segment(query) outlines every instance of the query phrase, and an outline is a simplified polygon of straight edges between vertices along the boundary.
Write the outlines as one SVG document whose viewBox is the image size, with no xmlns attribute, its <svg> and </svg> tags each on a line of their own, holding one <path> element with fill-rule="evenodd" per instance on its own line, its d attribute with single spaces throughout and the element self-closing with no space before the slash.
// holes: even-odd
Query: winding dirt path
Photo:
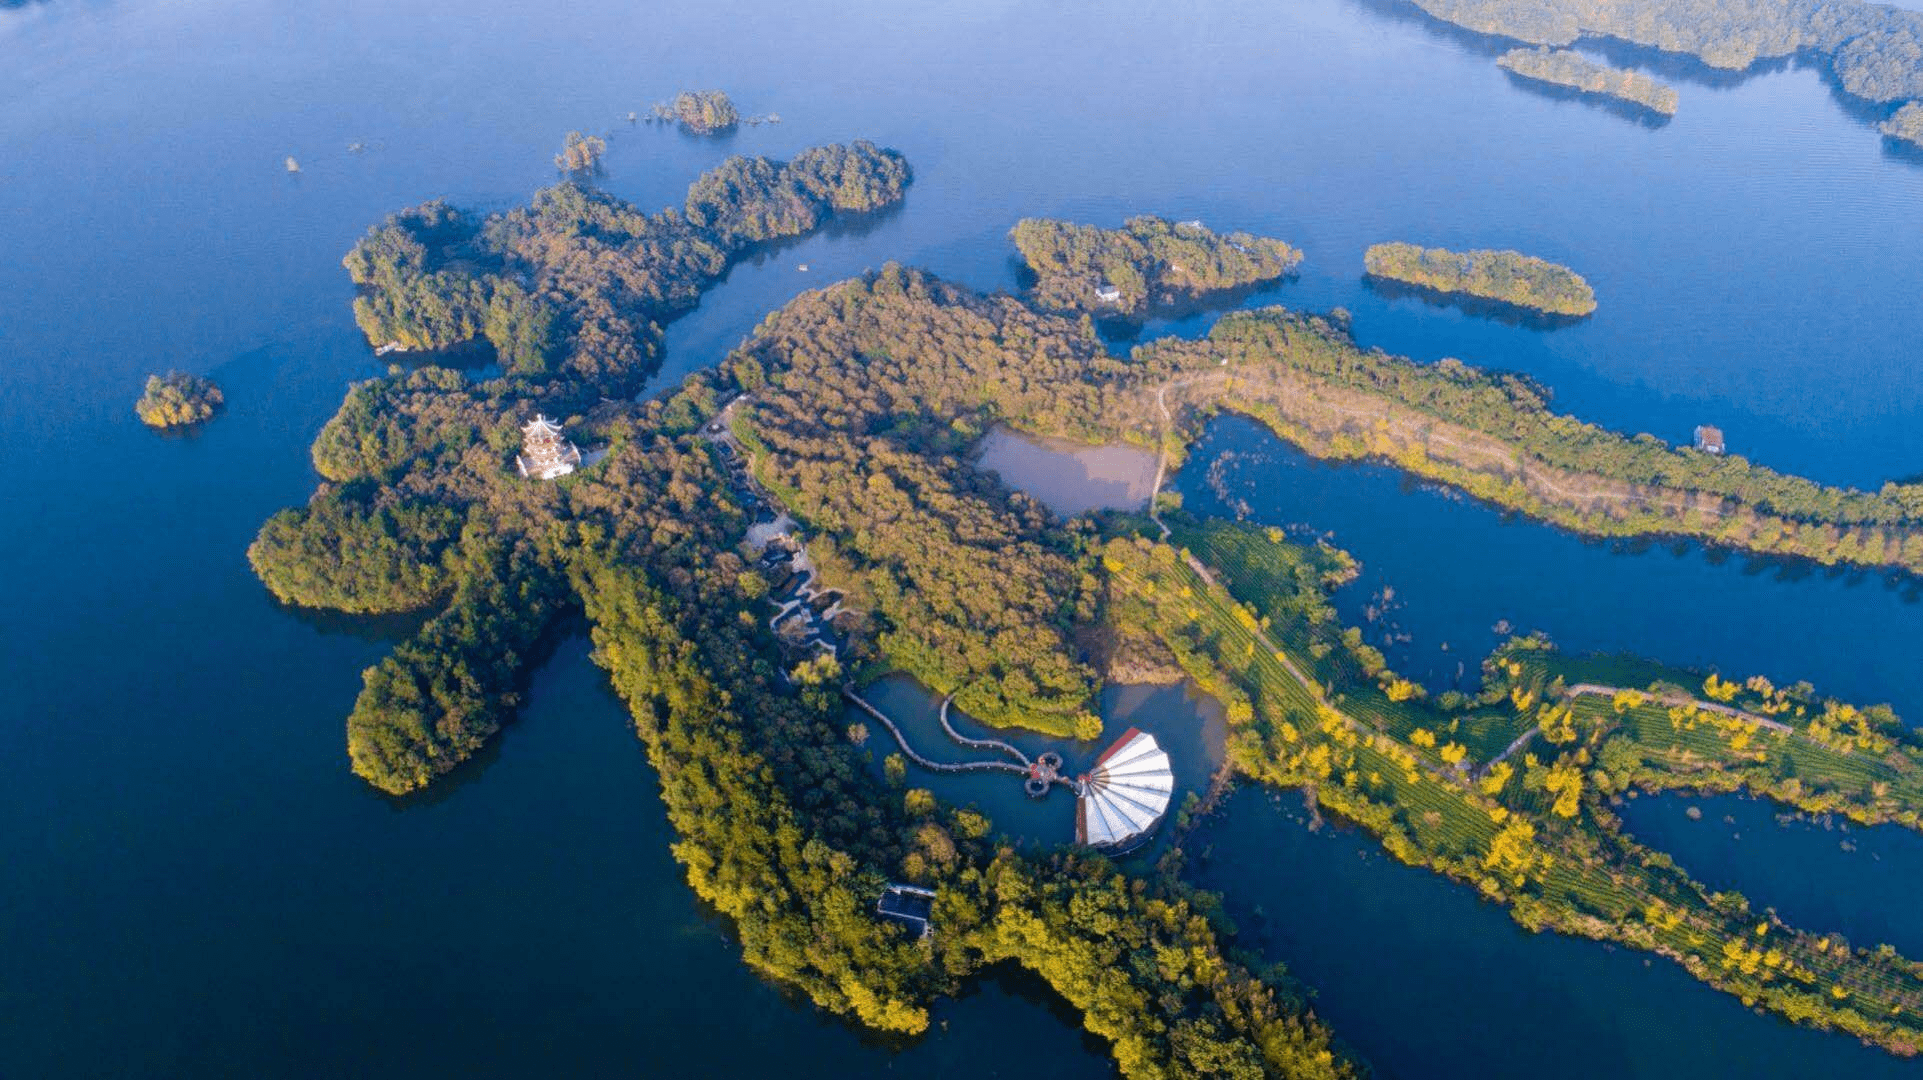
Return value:
<svg viewBox="0 0 1923 1080">
<path fill-rule="evenodd" d="M 1588 683 L 1566 687 L 1562 696 L 1566 701 L 1585 696 L 1614 697 L 1617 693 L 1630 692 L 1668 707 L 1689 707 L 1736 718 L 1788 737 L 1797 737 L 1796 729 L 1786 723 L 1719 703 L 1706 701 L 1685 693 L 1653 694 L 1647 690 Z M 1508 759 L 1527 745 L 1539 734 L 1540 728 L 1532 726 L 1477 770 L 1479 775 Z"/>
<path fill-rule="evenodd" d="M 1719 703 L 1703 701 L 1689 694 L 1675 693 L 1659 695 L 1643 690 L 1584 683 L 1569 687 L 1564 692 L 1564 698 L 1571 699 L 1582 696 L 1612 696 L 1626 690 L 1639 694 L 1648 699 L 1672 707 L 1686 706 L 1743 720 L 1784 735 L 1795 735 L 1795 729 L 1789 724 Z"/>
<path fill-rule="evenodd" d="M 1159 511 L 1159 494 L 1166 474 L 1168 459 L 1168 440 L 1172 432 L 1172 415 L 1166 402 L 1166 393 L 1178 380 L 1171 379 L 1157 388 L 1156 400 L 1162 421 L 1161 437 L 1158 441 L 1158 461 L 1149 501 L 1149 516 L 1159 529 L 1161 542 L 1167 543 L 1172 531 L 1162 520 Z"/>
</svg>

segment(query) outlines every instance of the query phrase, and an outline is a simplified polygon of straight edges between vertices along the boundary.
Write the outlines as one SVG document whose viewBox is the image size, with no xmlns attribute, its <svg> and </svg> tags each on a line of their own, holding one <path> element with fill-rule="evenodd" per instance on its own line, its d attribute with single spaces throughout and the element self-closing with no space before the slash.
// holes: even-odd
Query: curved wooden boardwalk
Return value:
<svg viewBox="0 0 1923 1080">
<path fill-rule="evenodd" d="M 1008 743 L 992 739 L 977 739 L 964 736 L 953 727 L 949 720 L 949 711 L 954 695 L 950 694 L 942 702 L 939 713 L 939 721 L 944 730 L 953 740 L 962 745 L 978 749 L 998 750 L 1012 756 L 1026 769 L 1032 764 L 1029 758 L 1017 748 Z"/>
<path fill-rule="evenodd" d="M 1026 778 L 1030 770 L 1025 766 L 1003 761 L 982 761 L 958 763 L 942 763 L 926 758 L 911 747 L 898 727 L 889 717 L 856 693 L 852 686 L 844 685 L 842 691 L 844 696 L 888 729 L 906 756 L 919 765 L 932 771 L 954 773 L 993 771 L 1010 772 Z"/>
</svg>

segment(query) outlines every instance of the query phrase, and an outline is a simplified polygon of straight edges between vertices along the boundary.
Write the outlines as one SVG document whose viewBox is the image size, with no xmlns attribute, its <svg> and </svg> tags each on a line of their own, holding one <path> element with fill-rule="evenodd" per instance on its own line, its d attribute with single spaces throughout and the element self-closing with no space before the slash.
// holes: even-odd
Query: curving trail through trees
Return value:
<svg viewBox="0 0 1923 1080">
<path fill-rule="evenodd" d="M 1582 696 L 1612 696 L 1624 692 L 1637 693 L 1653 701 L 1672 707 L 1691 707 L 1728 716 L 1758 725 L 1769 730 L 1788 736 L 1797 734 L 1795 729 L 1789 724 L 1719 703 L 1703 701 L 1691 695 L 1681 693 L 1655 694 L 1650 691 L 1585 683 L 1569 687 L 1564 692 L 1564 698 L 1571 699 Z"/>
<path fill-rule="evenodd" d="M 1707 702 L 1685 693 L 1653 694 L 1648 690 L 1588 683 L 1567 687 L 1562 694 L 1566 701 L 1585 696 L 1613 697 L 1620 693 L 1634 693 L 1669 707 L 1689 707 L 1733 717 L 1789 737 L 1797 737 L 1796 729 L 1786 723 L 1715 702 Z M 1477 770 L 1479 775 L 1508 759 L 1529 744 L 1539 734 L 1540 728 L 1532 727 L 1519 735 L 1502 751 L 1491 758 Z"/>
</svg>

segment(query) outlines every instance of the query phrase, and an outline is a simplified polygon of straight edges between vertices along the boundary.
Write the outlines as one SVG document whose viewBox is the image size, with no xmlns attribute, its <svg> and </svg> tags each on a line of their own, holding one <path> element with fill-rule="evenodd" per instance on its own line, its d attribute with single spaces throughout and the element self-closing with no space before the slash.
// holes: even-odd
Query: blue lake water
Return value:
<svg viewBox="0 0 1923 1080">
<path fill-rule="evenodd" d="M 1878 1078 L 1915 1076 L 1917 1066 L 1840 1037 L 1798 1030 L 1746 1010 L 1736 998 L 1707 988 L 1665 959 L 1560 936 L 1529 934 L 1500 909 L 1429 872 L 1395 863 L 1372 838 L 1347 828 L 1309 829 L 1300 796 L 1249 789 L 1234 794 L 1221 817 L 1193 834 L 1201 884 L 1221 891 L 1246 944 L 1288 964 L 1292 974 L 1316 989 L 1315 1010 L 1367 1054 L 1384 1080 L 1442 1077 L 1672 1078 L 1827 1077 Z"/>
<path fill-rule="evenodd" d="M 1923 914 L 1914 903 L 1915 884 L 1923 875 L 1923 836 L 1896 826 L 1861 827 L 1838 816 L 1815 818 L 1791 813 L 1765 801 L 1733 795 L 1696 799 L 1668 795 L 1624 800 L 1617 808 L 1629 832 L 1645 843 L 1671 853 L 1712 889 L 1742 891 L 1756 908 L 1773 907 L 1790 923 L 1828 928 L 1861 947 L 1889 944 L 1910 957 L 1923 952 Z"/>
<path fill-rule="evenodd" d="M 1624 544 L 1591 540 L 1535 524 L 1383 466 L 1327 463 L 1308 458 L 1246 419 L 1228 417 L 1212 425 L 1174 481 L 1188 510 L 1231 517 L 1241 512 L 1266 525 L 1301 526 L 1355 555 L 1363 563 L 1360 577 L 1338 595 L 1338 608 L 1347 623 L 1366 626 L 1398 669 L 1438 686 L 1454 685 L 1460 663 L 1470 684 L 1479 679 L 1479 662 L 1507 635 L 1494 629 L 1505 622 L 1516 633 L 1539 630 L 1571 652 L 1631 652 L 1678 665 L 1718 668 L 1727 675 L 1763 674 L 1784 685 L 1806 678 L 1827 694 L 1866 704 L 1888 702 L 1914 723 L 1923 723 L 1923 671 L 1917 664 L 1923 617 L 1915 582 L 1866 571 L 1828 570 L 1807 563 L 1761 560 L 1681 542 Z M 1387 614 L 1370 624 L 1370 606 Z"/>
<path fill-rule="evenodd" d="M 768 311 L 800 291 L 899 258 L 984 289 L 1013 287 L 1007 227 L 1033 213 L 1109 223 L 1141 211 L 1272 233 L 1306 250 L 1302 277 L 1253 300 L 1350 309 L 1365 344 L 1531 372 L 1586 419 L 1681 440 L 1697 422 L 1722 425 L 1736 451 L 1781 468 L 1860 485 L 1923 471 L 1922 167 L 1897 157 L 1805 67 L 1713 83 L 1679 77 L 1680 114 L 1660 129 L 1516 88 L 1482 49 L 1387 8 L 1344 0 L 1105 5 L 1098 13 L 1030 3 L 928 3 L 850 12 L 838 4 L 737 2 L 647 10 L 609 3 L 54 0 L 0 10 L 0 354 L 9 482 L 0 504 L 0 655 L 7 657 L 0 720 L 0 1076 L 631 1072 L 990 1075 L 1108 1072 L 1100 1051 L 1019 982 L 992 982 L 939 1010 L 937 1030 L 906 1050 L 881 1046 L 789 1002 L 751 976 L 681 883 L 647 764 L 579 644 L 563 646 L 499 748 L 429 800 L 389 803 L 347 774 L 340 721 L 393 631 L 284 611 L 264 596 L 241 555 L 261 519 L 312 490 L 307 446 L 349 382 L 377 370 L 350 322 L 340 256 L 370 222 L 427 197 L 501 209 L 555 179 L 549 160 L 570 128 L 610 134 L 605 187 L 656 207 L 729 152 L 787 154 L 818 142 L 867 136 L 905 151 L 918 180 L 901 210 L 744 263 L 669 333 L 664 384 L 720 357 Z M 1277 924 L 1265 948 L 1319 986 L 1346 1039 L 1394 1075 L 1524 1076 L 1614 1066 L 1613 1076 L 1895 1074 L 1896 1063 L 1839 1038 L 1760 1019 L 1659 962 L 1514 930 L 1503 914 L 1440 880 L 1301 838 L 1249 793 L 1222 820 L 1244 846 L 1210 882 Z M 1325 470 L 1225 426 L 1209 445 L 1267 452 L 1258 516 L 1330 529 L 1365 561 L 1367 592 L 1393 585 L 1409 669 L 1445 678 L 1492 643 L 1496 619 L 1547 629 L 1561 642 L 1799 679 L 1923 717 L 1916 605 L 1872 576 L 1784 575 L 1691 551 L 1618 554 L 1363 470 Z M 1370 292 L 1360 281 L 1363 248 L 1387 239 L 1520 248 L 1573 265 L 1595 284 L 1602 308 L 1582 324 L 1541 332 Z M 142 377 L 171 366 L 213 375 L 227 388 L 227 413 L 194 437 L 153 437 L 130 414 Z M 716 86 L 785 122 L 706 141 L 620 119 L 685 86 Z M 1739 886 L 1764 903 L 1788 860 L 1746 848 Z M 1207 502 L 1200 453 L 1180 482 L 1193 507 Z M 1874 914 L 1808 908 L 1811 921 Z M 1199 332 L 1204 316 L 1148 331 Z"/>
</svg>

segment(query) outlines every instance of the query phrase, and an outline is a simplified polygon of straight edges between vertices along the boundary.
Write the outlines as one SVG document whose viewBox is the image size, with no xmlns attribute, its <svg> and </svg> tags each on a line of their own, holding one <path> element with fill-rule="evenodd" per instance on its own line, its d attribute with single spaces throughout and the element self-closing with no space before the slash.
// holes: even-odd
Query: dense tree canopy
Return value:
<svg viewBox="0 0 1923 1080">
<path fill-rule="evenodd" d="M 1260 420 L 1281 435 L 1324 457 L 1377 457 L 1495 502 L 1580 531 L 1607 536 L 1684 535 L 1761 553 L 1797 556 L 1829 564 L 1888 565 L 1923 573 L 1923 485 L 1891 483 L 1874 492 L 1832 487 L 1758 466 L 1742 457 L 1675 448 L 1649 435 L 1626 436 L 1550 410 L 1546 390 L 1521 375 L 1477 370 L 1452 359 L 1428 364 L 1357 347 L 1343 322 L 1274 308 L 1223 317 L 1204 342 L 1158 341 L 1136 350 L 1140 367 L 1177 377 L 1177 395 L 1203 409 L 1232 408 Z"/>
<path fill-rule="evenodd" d="M 343 260 L 359 291 L 355 318 L 372 343 L 426 351 L 486 340 L 508 374 L 555 388 L 560 375 L 580 402 L 632 394 L 658 365 L 660 322 L 687 309 L 746 244 L 805 234 L 835 212 L 870 212 L 900 200 L 911 177 L 900 154 L 864 143 L 811 149 L 789 164 L 762 158 L 731 158 L 692 184 L 684 209 L 648 214 L 612 196 L 572 182 L 543 190 L 529 206 L 481 220 L 437 200 L 393 216 L 370 231 Z"/>
<path fill-rule="evenodd" d="M 1573 50 L 1513 49 L 1498 58 L 1498 64 L 1506 70 L 1524 78 L 1619 100 L 1664 116 L 1675 115 L 1679 97 L 1673 88 L 1638 72 L 1613 68 L 1590 60 Z"/>
<path fill-rule="evenodd" d="M 555 157 L 555 167 L 569 173 L 591 173 L 598 169 L 600 160 L 606 149 L 606 141 L 597 136 L 587 136 L 578 131 L 571 131 L 565 138 L 562 152 Z"/>
<path fill-rule="evenodd" d="M 762 484 L 799 520 L 825 576 L 873 606 L 875 654 L 994 721 L 1087 735 L 1096 676 L 1083 642 L 1098 622 L 1148 637 L 1228 709 L 1233 767 L 1266 783 L 1308 787 L 1402 858 L 1467 882 L 1532 928 L 1555 928 L 1675 956 L 1698 978 L 1802 1022 L 1841 1028 L 1899 1051 L 1913 1046 L 1923 989 L 1909 962 L 1799 932 L 1695 881 L 1615 827 L 1604 795 L 1630 787 L 1738 785 L 1793 805 L 1921 825 L 1923 763 L 1876 712 L 1713 682 L 1703 692 L 1741 714 L 1636 701 L 1604 713 L 1526 643 L 1493 657 L 1480 699 L 1432 701 L 1338 624 L 1325 592 L 1353 563 L 1267 535 L 1177 521 L 1181 550 L 1136 536 L 1138 522 L 1064 522 L 975 468 L 968 450 L 989 426 L 1180 448 L 1201 409 L 1263 410 L 1339 391 L 1497 441 L 1504 452 L 1702 485 L 1741 484 L 1741 499 L 1807 497 L 1828 514 L 1897 512 L 1903 498 L 1844 493 L 1594 429 L 1555 414 L 1526 380 L 1364 353 L 1336 323 L 1276 310 L 1226 317 L 1204 342 L 1159 342 L 1113 357 L 1083 321 L 968 292 L 899 266 L 805 295 L 771 317 L 727 361 L 660 400 L 575 406 L 616 367 L 607 350 L 653 348 L 654 316 L 692 301 L 754 234 L 799 228 L 808 214 L 899 198 L 906 167 L 861 145 L 788 165 L 734 161 L 695 186 L 688 208 L 652 216 L 577 186 L 550 189 L 528 208 L 478 223 L 438 206 L 396 217 L 349 258 L 350 272 L 376 293 L 448 274 L 481 289 L 506 341 L 553 342 L 552 364 L 519 363 L 483 381 L 431 366 L 354 387 L 313 448 L 324 481 L 307 507 L 271 518 L 250 553 L 264 581 L 293 602 L 360 611 L 430 610 L 425 626 L 366 674 L 346 735 L 355 772 L 389 793 L 416 791 L 468 758 L 515 710 L 530 663 L 569 612 L 580 614 L 655 766 L 690 886 L 736 924 L 745 961 L 827 1009 L 890 1033 L 924 1031 L 931 1000 L 991 963 L 1021 963 L 1059 991 L 1133 1078 L 1357 1075 L 1288 983 L 1252 974 L 1227 951 L 1224 929 L 1174 872 L 1136 878 L 1085 852 L 1031 858 L 997 846 L 987 819 L 875 781 L 850 742 L 835 685 L 790 677 L 767 618 L 766 586 L 739 545 L 750 518 L 702 429 L 724 409 Z M 520 421 L 543 409 L 607 451 L 600 463 L 553 483 L 524 482 L 510 469 Z M 936 889 L 934 938 L 919 943 L 872 916 L 874 898 L 891 879 Z M 1536 740 L 1515 762 L 1493 759 L 1525 730 Z M 1755 759 L 1758 751 L 1791 762 L 1797 785 Z M 1770 709 L 1787 734 L 1745 718 Z"/>
<path fill-rule="evenodd" d="M 284 509 L 268 520 L 247 553 L 255 573 L 276 597 L 291 604 L 363 614 L 421 610 L 445 598 L 451 579 L 445 560 L 453 553 L 464 516 L 457 510 L 437 503 L 398 502 L 372 507 L 336 491 L 316 497 L 307 507 Z"/>
<path fill-rule="evenodd" d="M 135 406 L 136 415 L 145 425 L 161 429 L 193 425 L 211 418 L 224 404 L 224 393 L 208 378 L 186 373 L 175 371 L 164 374 L 150 375 Z"/>
<path fill-rule="evenodd" d="M 1214 293 L 1271 282 L 1290 274 L 1300 263 L 1302 254 L 1282 241 L 1239 232 L 1219 236 L 1197 222 L 1173 223 L 1151 215 L 1129 219 L 1121 229 L 1107 229 L 1046 219 L 1023 219 L 1011 232 L 1012 239 L 1036 279 L 1032 297 L 1038 306 L 1057 311 L 1132 314 L 1202 298 Z"/>
<path fill-rule="evenodd" d="M 710 134 L 735 128 L 740 119 L 738 111 L 727 94 L 720 90 L 680 91 L 668 106 L 669 113 L 687 131 L 698 134 Z"/>
<path fill-rule="evenodd" d="M 878 275 L 803 297 L 767 321 L 737 360 L 765 373 L 766 383 L 743 418 L 743 431 L 763 452 L 756 462 L 769 486 L 784 493 L 793 512 L 833 541 L 887 621 L 880 640 L 889 660 L 940 691 L 953 691 L 972 716 L 1063 733 L 1100 730 L 1088 709 L 1093 674 L 1073 660 L 1066 638 L 1077 609 L 1081 579 L 1068 541 L 1043 538 L 1051 519 L 1038 504 L 955 466 L 973 438 L 999 419 L 1033 423 L 1100 408 L 1100 379 L 1117 365 L 1077 323 L 1038 314 L 1009 299 L 977 300 L 919 273 L 891 267 Z"/>
<path fill-rule="evenodd" d="M 1740 71 L 1764 59 L 1810 54 L 1826 57 L 1843 92 L 1873 104 L 1923 99 L 1923 13 L 1865 0 L 1409 0 L 1412 4 L 1438 19 L 1472 30 L 1540 45 L 1567 46 L 1584 37 L 1608 37 L 1696 58 L 1713 67 Z"/>
<path fill-rule="evenodd" d="M 1446 294 L 1470 296 L 1553 315 L 1586 316 L 1596 309 L 1594 292 L 1582 277 L 1566 267 L 1514 251 L 1480 251 L 1454 252 L 1442 249 L 1427 249 L 1407 243 L 1388 243 L 1371 246 L 1364 256 L 1369 275 Z"/>
<path fill-rule="evenodd" d="M 1912 101 L 1904 105 L 1881 125 L 1880 130 L 1887 136 L 1898 141 L 1923 148 L 1923 102 Z"/>
</svg>

